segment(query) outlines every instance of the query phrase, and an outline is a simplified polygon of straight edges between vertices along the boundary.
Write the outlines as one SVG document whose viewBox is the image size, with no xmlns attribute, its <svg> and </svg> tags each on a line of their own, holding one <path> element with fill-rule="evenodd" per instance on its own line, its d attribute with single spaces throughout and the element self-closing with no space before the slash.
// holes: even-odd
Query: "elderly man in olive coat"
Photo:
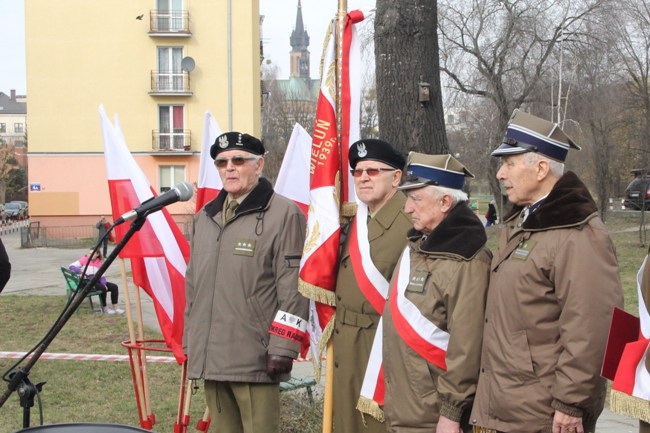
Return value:
<svg viewBox="0 0 650 433">
<path fill-rule="evenodd" d="M 334 430 L 338 433 L 370 433 L 386 431 L 380 401 L 373 400 L 371 395 L 361 396 L 362 383 L 375 386 L 380 378 L 376 373 L 381 363 L 381 351 L 371 360 L 371 351 L 387 294 L 388 282 L 401 251 L 406 243 L 406 233 L 410 226 L 410 221 L 403 210 L 405 196 L 396 190 L 401 180 L 405 158 L 387 142 L 380 140 L 368 139 L 355 142 L 349 149 L 349 159 L 353 174 L 358 206 L 357 213 L 347 230 L 347 236 L 343 245 L 336 287 L 336 316 L 333 337 L 334 359 Z"/>
</svg>

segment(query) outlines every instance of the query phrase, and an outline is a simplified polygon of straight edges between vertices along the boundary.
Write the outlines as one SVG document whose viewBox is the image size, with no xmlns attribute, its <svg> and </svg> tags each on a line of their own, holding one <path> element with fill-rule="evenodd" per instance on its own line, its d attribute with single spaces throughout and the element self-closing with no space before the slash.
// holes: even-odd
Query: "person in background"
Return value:
<svg viewBox="0 0 650 433">
<path fill-rule="evenodd" d="M 11 272 L 11 264 L 7 253 L 4 244 L 0 238 L 0 294 L 10 278 Z"/>
<path fill-rule="evenodd" d="M 556 124 L 515 109 L 502 142 L 492 155 L 503 159 L 497 175 L 513 207 L 505 219 L 498 250 L 494 255 L 487 298 L 479 380 L 471 420 L 479 432 L 490 431 L 528 433 L 537 432 L 570 433 L 594 432 L 605 402 L 606 382 L 600 375 L 613 308 L 622 308 L 623 297 L 615 248 L 607 229 L 599 216 L 597 207 L 586 186 L 573 172 L 564 172 L 564 161 L 570 149 L 580 149 Z"/>
<path fill-rule="evenodd" d="M 386 431 L 386 425 L 380 421 L 383 417 L 379 403 L 360 395 L 363 381 L 378 383 L 378 377 L 371 378 L 369 373 L 380 369 L 372 368 L 373 362 L 381 363 L 381 352 L 377 351 L 376 360 L 370 360 L 371 353 L 388 289 L 388 282 L 402 250 L 406 244 L 406 234 L 412 223 L 403 211 L 405 195 L 397 190 L 405 163 L 405 157 L 384 140 L 367 139 L 351 144 L 349 151 L 349 162 L 354 181 L 358 204 L 357 214 L 347 228 L 347 235 L 343 242 L 335 291 L 336 297 L 335 329 L 332 336 L 334 351 L 334 431 L 339 432 L 373 433 Z M 363 416 L 364 412 L 373 416 Z"/>
<path fill-rule="evenodd" d="M 95 225 L 98 230 L 98 242 L 102 242 L 102 253 L 103 257 L 107 257 L 107 253 L 109 238 L 110 237 L 105 235 L 110 227 L 110 225 L 106 220 L 104 216 L 101 216 L 99 220 Z"/>
<path fill-rule="evenodd" d="M 486 213 L 486 222 L 485 226 L 486 228 L 491 226 L 495 224 L 497 220 L 497 212 L 494 200 L 491 200 L 488 205 L 488 210 Z"/>
<path fill-rule="evenodd" d="M 393 274 L 390 296 L 383 313 L 384 329 L 383 352 L 386 393 L 385 408 L 388 430 L 393 433 L 433 432 L 440 433 L 471 432 L 469 418 L 478 380 L 484 313 L 492 255 L 485 245 L 487 238 L 482 222 L 467 204 L 468 196 L 463 190 L 465 178 L 474 176 L 451 155 L 429 155 L 411 152 L 407 164 L 405 181 L 399 188 L 407 197 L 404 210 L 412 218 L 412 228 L 408 233 L 408 243 Z"/>
<path fill-rule="evenodd" d="M 206 204 L 195 216 L 189 263 L 186 274 L 186 301 L 183 346 L 187 359 L 187 377 L 193 379 L 203 379 L 206 398 L 214 433 L 277 433 L 279 429 L 279 382 L 288 380 L 306 334 L 309 302 L 298 291 L 298 275 L 306 228 L 305 216 L 294 202 L 274 192 L 272 184 L 262 176 L 265 151 L 262 141 L 250 135 L 237 132 L 227 132 L 217 137 L 209 151 L 224 186 L 215 199 Z"/>
<path fill-rule="evenodd" d="M 103 275 L 96 284 L 95 287 L 103 292 L 100 298 L 103 308 L 103 312 L 109 314 L 123 314 L 124 310 L 118 307 L 118 295 L 119 289 L 117 285 L 111 282 L 108 282 Z M 86 274 L 83 281 L 89 281 L 97 272 L 102 265 L 103 258 L 101 251 L 97 250 L 93 256 L 93 250 L 89 250 L 89 254 L 85 255 L 67 267 L 78 274 L 82 273 L 87 264 Z M 112 308 L 107 303 L 107 292 L 110 292 Z"/>
</svg>

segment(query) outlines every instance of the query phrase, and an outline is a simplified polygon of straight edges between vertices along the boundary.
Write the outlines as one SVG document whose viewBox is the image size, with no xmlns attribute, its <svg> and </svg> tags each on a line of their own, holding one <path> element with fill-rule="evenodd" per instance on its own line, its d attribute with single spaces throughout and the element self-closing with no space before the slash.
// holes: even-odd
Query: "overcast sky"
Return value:
<svg viewBox="0 0 650 433">
<path fill-rule="evenodd" d="M 8 94 L 12 88 L 19 94 L 26 94 L 24 23 L 24 0 L 0 0 L 0 91 Z M 287 78 L 289 73 L 289 53 L 291 49 L 289 39 L 295 23 L 298 0 L 260 0 L 260 14 L 264 15 L 263 36 L 265 58 L 280 69 L 278 78 Z M 311 71 L 312 78 L 317 78 L 323 40 L 328 23 L 336 14 L 338 2 L 334 0 L 301 0 L 304 25 L 310 37 Z M 359 9 L 366 13 L 370 12 L 375 6 L 375 0 L 348 0 L 348 10 Z"/>
</svg>

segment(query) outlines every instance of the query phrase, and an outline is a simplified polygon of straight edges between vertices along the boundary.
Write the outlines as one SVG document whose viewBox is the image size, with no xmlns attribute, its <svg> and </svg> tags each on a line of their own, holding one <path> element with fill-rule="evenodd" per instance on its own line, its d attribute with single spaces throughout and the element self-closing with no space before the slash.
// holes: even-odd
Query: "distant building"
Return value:
<svg viewBox="0 0 650 433">
<path fill-rule="evenodd" d="M 16 95 L 16 90 L 10 90 L 10 96 L 0 91 L 0 140 L 9 145 L 19 148 L 24 148 L 25 144 L 27 129 L 27 110 L 26 97 L 23 95 Z"/>
<path fill-rule="evenodd" d="M 257 135 L 261 134 L 260 43 L 259 1 L 183 1 L 161 0 L 137 1 L 69 0 L 60 3 L 49 0 L 31 0 L 25 3 L 27 83 L 30 90 L 29 113 L 29 183 L 40 187 L 29 192 L 30 214 L 43 225 L 64 225 L 94 223 L 96 216 L 110 214 L 111 209 L 107 183 L 98 108 L 101 103 L 109 115 L 118 114 L 121 127 L 131 152 L 155 189 L 159 193 L 182 181 L 197 182 L 204 113 L 210 111 L 224 130 L 231 128 Z M 177 220 L 191 219 L 194 203 L 177 203 L 167 208 Z"/>
</svg>

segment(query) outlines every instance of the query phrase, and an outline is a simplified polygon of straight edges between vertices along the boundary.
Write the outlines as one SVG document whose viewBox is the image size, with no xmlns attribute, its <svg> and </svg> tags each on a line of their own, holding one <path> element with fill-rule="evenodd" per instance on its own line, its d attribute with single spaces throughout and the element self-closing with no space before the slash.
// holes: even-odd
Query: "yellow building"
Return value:
<svg viewBox="0 0 650 433">
<path fill-rule="evenodd" d="M 111 214 L 98 110 L 101 103 L 109 115 L 117 114 L 129 148 L 154 187 L 159 193 L 182 181 L 197 183 L 204 112 L 210 111 L 224 130 L 233 129 L 260 136 L 260 64 L 259 1 L 208 0 L 30 0 L 25 2 L 27 83 L 29 98 L 28 114 L 29 128 L 29 202 L 31 218 L 46 226 L 94 223 L 98 216 Z M 193 213 L 193 202 L 174 204 L 167 209 L 179 220 Z"/>
</svg>

